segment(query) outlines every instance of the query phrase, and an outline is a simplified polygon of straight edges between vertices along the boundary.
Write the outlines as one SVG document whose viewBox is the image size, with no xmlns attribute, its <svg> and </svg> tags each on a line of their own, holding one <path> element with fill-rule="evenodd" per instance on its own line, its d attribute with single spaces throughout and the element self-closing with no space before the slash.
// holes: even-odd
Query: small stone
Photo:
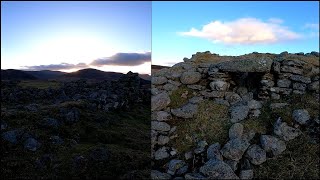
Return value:
<svg viewBox="0 0 320 180">
<path fill-rule="evenodd" d="M 249 109 L 258 109 L 262 108 L 262 103 L 260 101 L 252 100 L 248 102 L 248 105 Z"/>
<path fill-rule="evenodd" d="M 151 129 L 159 131 L 165 131 L 163 132 L 170 131 L 170 125 L 164 122 L 155 121 L 151 121 Z"/>
<path fill-rule="evenodd" d="M 241 137 L 243 133 L 244 126 L 240 123 L 236 123 L 232 125 L 229 130 L 229 139 L 233 139 Z"/>
<path fill-rule="evenodd" d="M 210 145 L 207 150 L 207 159 L 216 159 L 223 160 L 223 159 L 222 155 L 220 151 L 221 147 L 219 143 L 215 143 L 211 145 Z"/>
<path fill-rule="evenodd" d="M 163 173 L 159 171 L 155 170 L 151 170 L 151 179 L 160 180 L 166 180 L 171 179 L 171 175 L 166 173 Z"/>
<path fill-rule="evenodd" d="M 171 109 L 171 113 L 176 116 L 179 117 L 186 118 L 190 118 L 195 117 L 193 116 L 197 113 L 198 109 L 198 106 L 194 104 L 189 103 L 179 108 L 173 109 Z"/>
<path fill-rule="evenodd" d="M 194 84 L 198 82 L 198 80 L 199 82 L 201 78 L 201 74 L 198 72 L 189 71 L 182 73 L 182 74 L 180 78 L 181 83 L 184 84 Z"/>
<path fill-rule="evenodd" d="M 253 179 L 253 170 L 242 170 L 241 172 L 240 170 L 240 176 L 239 174 L 240 179 Z"/>
<path fill-rule="evenodd" d="M 267 135 L 261 135 L 260 140 L 262 148 L 267 152 L 271 152 L 274 156 L 276 156 L 282 153 L 286 148 L 285 142 L 273 136 Z"/>
<path fill-rule="evenodd" d="M 228 159 L 235 160 L 235 161 L 239 161 L 242 157 L 242 156 L 248 147 L 249 147 L 250 143 L 246 140 L 239 137 L 239 138 L 232 139 L 225 144 L 224 146 L 221 150 L 222 155 Z"/>
<path fill-rule="evenodd" d="M 247 116 L 249 112 L 249 107 L 245 105 L 239 105 L 241 106 L 236 106 L 231 108 L 231 117 L 230 121 L 233 123 L 234 123 L 244 120 Z"/>
<path fill-rule="evenodd" d="M 188 160 L 193 158 L 193 151 L 189 151 L 185 153 L 185 159 Z"/>
<path fill-rule="evenodd" d="M 294 110 L 292 114 L 292 116 L 294 120 L 295 121 L 300 124 L 303 125 L 307 123 L 307 122 L 310 118 L 310 116 L 307 110 L 303 109 L 296 109 L 298 110 Z"/>
<path fill-rule="evenodd" d="M 254 144 L 250 146 L 249 146 L 248 150 L 246 152 L 245 156 L 249 159 L 251 163 L 255 165 L 259 165 L 265 162 L 266 160 L 266 151 L 259 146 L 255 144 Z"/>
<path fill-rule="evenodd" d="M 160 135 L 158 138 L 158 144 L 160 145 L 164 145 L 168 143 L 170 139 L 168 138 L 170 137 L 166 136 Z"/>
<path fill-rule="evenodd" d="M 158 85 L 159 85 L 167 83 L 167 81 L 168 81 L 166 77 L 158 76 L 160 77 L 152 77 L 151 82 L 153 83 L 151 84 Z"/>
<path fill-rule="evenodd" d="M 28 138 L 24 143 L 24 148 L 29 150 L 32 151 L 36 151 L 41 145 L 36 139 L 32 138 Z"/>
<path fill-rule="evenodd" d="M 168 152 L 167 151 L 167 147 L 162 147 L 160 148 L 155 152 L 154 156 L 155 160 L 159 160 L 167 158 L 170 156 Z"/>
<path fill-rule="evenodd" d="M 167 173 L 171 175 L 175 175 L 176 174 L 180 175 L 185 173 L 187 169 L 185 169 L 185 165 L 187 168 L 187 164 L 182 160 L 174 159 L 170 161 L 168 167 Z M 181 171 L 178 173 L 179 170 L 183 169 L 182 170 L 184 171 Z"/>
</svg>

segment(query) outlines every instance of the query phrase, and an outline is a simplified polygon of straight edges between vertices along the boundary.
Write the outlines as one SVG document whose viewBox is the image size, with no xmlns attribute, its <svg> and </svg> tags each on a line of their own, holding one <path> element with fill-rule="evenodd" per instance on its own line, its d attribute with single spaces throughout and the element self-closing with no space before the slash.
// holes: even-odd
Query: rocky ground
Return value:
<svg viewBox="0 0 320 180">
<path fill-rule="evenodd" d="M 286 52 L 279 54 L 266 54 L 254 53 L 238 57 L 224 57 L 208 52 L 194 54 L 191 59 L 185 58 L 183 62 L 177 64 L 170 68 L 163 68 L 152 74 L 151 103 L 152 115 L 151 119 L 152 163 L 151 178 L 156 179 L 237 179 L 268 178 L 281 179 L 296 178 L 319 179 L 319 109 L 319 52 L 290 54 Z"/>
<path fill-rule="evenodd" d="M 140 83 L 140 79 L 137 74 L 129 72 L 118 80 L 112 81 L 104 81 L 97 83 L 88 83 L 84 80 L 63 83 L 55 82 L 33 82 L 1 81 L 1 149 L 2 153 L 1 164 L 1 176 L 6 179 L 27 178 L 108 178 L 136 179 L 149 178 L 150 172 L 150 85 Z"/>
</svg>

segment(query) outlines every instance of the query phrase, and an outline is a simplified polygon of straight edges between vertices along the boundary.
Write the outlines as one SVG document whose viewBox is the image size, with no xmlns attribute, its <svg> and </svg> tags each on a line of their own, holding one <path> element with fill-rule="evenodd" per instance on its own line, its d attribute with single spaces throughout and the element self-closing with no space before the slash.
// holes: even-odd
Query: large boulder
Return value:
<svg viewBox="0 0 320 180">
<path fill-rule="evenodd" d="M 230 166 L 224 162 L 220 160 L 216 159 L 211 159 L 203 165 L 200 169 L 200 172 L 206 176 L 210 179 L 239 179 Z"/>
<path fill-rule="evenodd" d="M 194 84 L 198 82 L 198 80 L 199 82 L 201 78 L 201 74 L 198 72 L 189 71 L 182 73 L 182 74 L 180 78 L 181 83 L 186 84 Z"/>
<path fill-rule="evenodd" d="M 269 135 L 261 135 L 260 140 L 261 145 L 263 149 L 267 152 L 271 152 L 274 156 L 276 156 L 282 153 L 286 148 L 285 142 L 273 136 Z"/>
<path fill-rule="evenodd" d="M 198 109 L 198 106 L 195 104 L 189 103 L 179 108 L 173 109 L 171 109 L 171 113 L 176 116 L 179 117 L 186 118 L 190 118 L 195 117 L 193 116 L 197 113 Z"/>
<path fill-rule="evenodd" d="M 310 118 L 310 116 L 307 110 L 303 109 L 296 109 L 298 110 L 294 110 L 292 114 L 292 116 L 294 120 L 295 121 L 300 124 L 303 125 L 307 123 L 307 122 Z"/>
<path fill-rule="evenodd" d="M 153 85 L 159 85 L 167 83 L 167 81 L 168 81 L 166 77 L 158 76 L 160 77 L 152 77 L 152 81 L 151 79 Z"/>
<path fill-rule="evenodd" d="M 171 101 L 170 102 L 170 98 L 168 94 L 169 93 L 163 92 L 154 96 L 152 96 L 151 101 L 151 110 L 154 111 L 161 110 L 168 106 L 169 105 Z"/>
<path fill-rule="evenodd" d="M 259 165 L 266 161 L 266 151 L 259 146 L 259 145 L 254 144 L 250 146 L 246 152 L 245 156 L 249 159 L 251 163 L 255 165 Z"/>
<path fill-rule="evenodd" d="M 226 143 L 222 149 L 221 150 L 222 155 L 228 159 L 234 160 L 237 161 L 241 159 L 244 153 L 249 146 L 250 144 L 246 139 L 242 138 L 239 137 L 239 138 L 232 139 Z"/>
<path fill-rule="evenodd" d="M 215 90 L 218 91 L 224 91 L 228 90 L 228 89 L 230 85 L 228 82 L 220 80 L 214 80 L 216 81 L 212 81 L 210 84 L 211 89 L 215 91 Z"/>
<path fill-rule="evenodd" d="M 171 119 L 172 118 L 171 114 L 165 111 L 155 111 L 157 112 L 153 112 L 151 116 L 152 118 L 152 120 L 163 121 L 167 121 Z"/>
<path fill-rule="evenodd" d="M 216 65 L 220 70 L 230 72 L 268 72 L 270 71 L 273 60 L 267 57 L 260 57 L 262 58 L 254 59 L 248 59 L 238 60 L 228 61 L 222 62 Z"/>
</svg>

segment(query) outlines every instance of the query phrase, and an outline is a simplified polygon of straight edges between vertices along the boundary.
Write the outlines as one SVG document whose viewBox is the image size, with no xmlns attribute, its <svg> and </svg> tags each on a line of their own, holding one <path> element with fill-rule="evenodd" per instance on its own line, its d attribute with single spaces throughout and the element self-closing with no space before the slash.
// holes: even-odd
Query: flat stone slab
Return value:
<svg viewBox="0 0 320 180">
<path fill-rule="evenodd" d="M 215 65 L 216 67 L 223 71 L 230 72 L 269 72 L 271 68 L 273 61 L 272 59 L 265 57 L 261 57 L 263 58 L 251 59 L 245 59 L 241 60 L 227 61 L 219 63 Z"/>
</svg>

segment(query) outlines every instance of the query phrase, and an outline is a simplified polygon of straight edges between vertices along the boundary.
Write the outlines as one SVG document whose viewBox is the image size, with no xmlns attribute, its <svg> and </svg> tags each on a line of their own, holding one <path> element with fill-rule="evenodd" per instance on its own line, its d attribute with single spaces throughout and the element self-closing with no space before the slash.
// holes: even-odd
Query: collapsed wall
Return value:
<svg viewBox="0 0 320 180">
<path fill-rule="evenodd" d="M 223 61 L 212 62 L 198 61 L 204 55 L 211 55 L 219 59 L 218 55 L 206 52 L 193 55 L 191 59 L 185 58 L 183 62 L 177 64 L 170 68 L 164 68 L 152 74 L 152 97 L 151 101 L 152 111 L 151 133 L 152 151 L 151 156 L 153 160 L 154 169 L 151 174 L 153 178 L 164 178 L 181 177 L 194 179 L 195 178 L 229 178 L 246 177 L 246 173 L 250 175 L 252 172 L 244 171 L 236 175 L 234 170 L 228 169 L 220 153 L 221 151 L 223 156 L 228 162 L 233 161 L 238 161 L 248 148 L 255 152 L 262 152 L 260 146 L 251 147 L 249 141 L 254 137 L 254 132 L 249 132 L 244 136 L 247 138 L 238 138 L 232 139 L 224 146 L 224 150 L 220 150 L 220 145 L 215 144 L 209 147 L 205 153 L 209 152 L 210 147 L 216 150 L 210 150 L 215 152 L 215 157 L 219 155 L 221 162 L 215 161 L 220 159 L 216 157 L 214 162 L 209 161 L 199 169 L 197 173 L 189 173 L 190 167 L 184 160 L 178 159 L 179 153 L 175 147 L 169 147 L 170 140 L 175 138 L 175 131 L 180 130 L 175 127 L 171 127 L 166 121 L 170 121 L 174 117 L 185 119 L 193 118 L 197 114 L 198 108 L 198 104 L 205 99 L 213 100 L 214 102 L 226 105 L 230 108 L 229 113 L 230 121 L 237 127 L 232 127 L 239 130 L 239 122 L 245 119 L 249 116 L 253 117 L 257 117 L 261 114 L 260 109 L 264 101 L 270 99 L 278 100 L 291 94 L 301 95 L 308 92 L 316 94 L 319 94 L 319 67 L 298 59 L 286 57 L 282 54 L 272 57 L 266 56 L 262 56 L 255 58 L 230 58 L 222 57 Z M 193 91 L 192 98 L 178 108 L 169 107 L 171 102 L 170 94 L 183 86 Z M 284 142 L 272 136 L 266 135 L 261 138 L 261 146 L 265 149 L 269 149 L 263 142 L 273 142 L 279 146 L 277 152 L 273 152 L 274 155 L 281 153 L 285 148 Z M 290 135 L 287 134 L 285 140 L 288 140 L 287 136 L 294 137 L 298 136 L 297 129 L 293 129 L 279 120 L 278 126 L 289 128 L 292 131 Z M 205 151 L 206 142 L 200 141 L 194 153 L 198 151 L 201 153 Z M 209 173 L 214 168 L 225 168 L 215 176 Z M 161 164 L 167 167 L 164 173 L 160 169 L 156 166 Z M 237 151 L 239 156 L 232 155 L 232 151 Z M 237 150 L 230 150 L 231 145 Z M 319 54 L 312 55 L 319 57 Z"/>
</svg>

